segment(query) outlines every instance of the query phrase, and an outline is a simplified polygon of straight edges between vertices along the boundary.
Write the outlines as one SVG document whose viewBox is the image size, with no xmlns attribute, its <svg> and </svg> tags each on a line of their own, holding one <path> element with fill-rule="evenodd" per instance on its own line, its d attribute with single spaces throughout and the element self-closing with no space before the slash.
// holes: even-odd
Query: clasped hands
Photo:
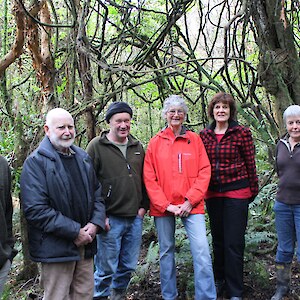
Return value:
<svg viewBox="0 0 300 300">
<path fill-rule="evenodd" d="M 167 207 L 167 211 L 172 213 L 176 216 L 184 217 L 188 217 L 193 207 L 192 207 L 191 203 L 187 200 L 182 204 L 175 205 L 171 204 Z"/>
<path fill-rule="evenodd" d="M 92 223 L 87 223 L 82 229 L 81 227 L 77 237 L 74 241 L 75 245 L 78 247 L 83 246 L 81 245 L 86 245 L 92 242 L 95 237 L 97 232 L 98 232 L 98 226 Z"/>
</svg>

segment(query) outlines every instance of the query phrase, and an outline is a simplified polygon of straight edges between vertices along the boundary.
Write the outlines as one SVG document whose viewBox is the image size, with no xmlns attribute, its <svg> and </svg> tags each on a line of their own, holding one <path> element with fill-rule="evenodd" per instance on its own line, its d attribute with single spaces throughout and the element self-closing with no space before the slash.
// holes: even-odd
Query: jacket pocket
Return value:
<svg viewBox="0 0 300 300">
<path fill-rule="evenodd" d="M 178 154 L 178 165 L 179 169 L 184 176 L 190 178 L 194 178 L 198 176 L 198 163 L 193 154 L 194 153 L 185 152 Z"/>
</svg>

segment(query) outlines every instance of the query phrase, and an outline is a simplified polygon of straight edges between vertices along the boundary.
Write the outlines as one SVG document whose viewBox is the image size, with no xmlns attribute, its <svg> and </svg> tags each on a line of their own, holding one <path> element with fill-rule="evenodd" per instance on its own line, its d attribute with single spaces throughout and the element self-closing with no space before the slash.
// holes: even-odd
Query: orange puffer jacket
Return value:
<svg viewBox="0 0 300 300">
<path fill-rule="evenodd" d="M 187 130 L 183 128 L 181 135 L 176 137 L 169 127 L 161 131 L 150 140 L 146 154 L 144 164 L 144 180 L 150 200 L 150 216 L 166 216 L 171 214 L 165 210 L 171 204 L 177 205 L 183 203 L 186 197 L 193 206 L 191 214 L 204 214 L 204 196 L 207 190 L 211 174 L 211 166 L 204 146 L 201 139 L 196 133 Z"/>
</svg>

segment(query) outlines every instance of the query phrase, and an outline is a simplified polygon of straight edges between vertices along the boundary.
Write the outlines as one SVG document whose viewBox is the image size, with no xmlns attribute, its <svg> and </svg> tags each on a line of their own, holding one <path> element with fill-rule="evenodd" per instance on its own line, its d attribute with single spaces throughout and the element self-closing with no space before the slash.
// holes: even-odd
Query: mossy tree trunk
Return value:
<svg viewBox="0 0 300 300">
<path fill-rule="evenodd" d="M 292 104 L 300 104 L 300 60 L 296 48 L 293 31 L 293 25 L 290 19 L 288 19 L 285 5 L 287 5 L 286 1 L 278 0 L 272 0 L 268 1 L 260 0 L 251 1 L 251 14 L 255 24 L 257 31 L 256 41 L 260 49 L 258 71 L 261 83 L 270 94 L 274 96 L 274 104 L 276 111 L 275 113 L 281 134 L 284 130 L 284 125 L 282 122 L 282 114 L 285 108 Z M 292 16 L 291 12 L 289 15 Z"/>
</svg>

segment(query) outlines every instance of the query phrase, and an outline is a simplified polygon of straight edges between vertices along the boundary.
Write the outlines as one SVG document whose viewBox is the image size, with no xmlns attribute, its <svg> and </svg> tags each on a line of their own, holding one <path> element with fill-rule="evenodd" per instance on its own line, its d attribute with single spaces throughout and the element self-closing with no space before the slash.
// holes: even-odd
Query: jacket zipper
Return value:
<svg viewBox="0 0 300 300">
<path fill-rule="evenodd" d="M 178 153 L 178 171 L 181 175 L 182 173 L 182 153 Z"/>
</svg>

